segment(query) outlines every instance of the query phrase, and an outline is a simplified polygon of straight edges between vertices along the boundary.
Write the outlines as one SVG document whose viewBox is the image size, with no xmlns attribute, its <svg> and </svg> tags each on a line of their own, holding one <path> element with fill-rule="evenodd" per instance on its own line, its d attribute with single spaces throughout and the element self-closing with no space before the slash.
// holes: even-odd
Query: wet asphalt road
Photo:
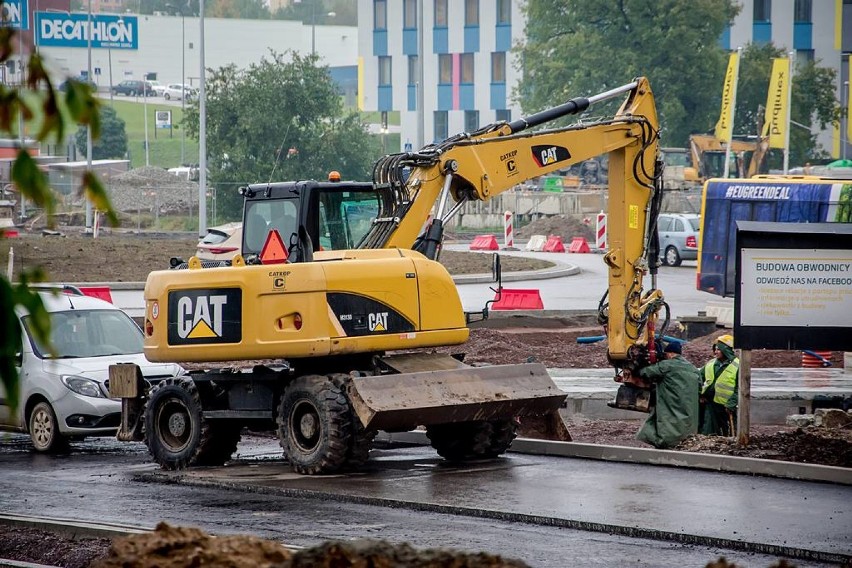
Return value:
<svg viewBox="0 0 852 568">
<path fill-rule="evenodd" d="M 557 516 L 571 503 L 570 515 L 581 518 L 592 509 L 603 509 L 605 523 L 648 517 L 649 526 L 679 523 L 678 518 L 694 518 L 699 512 L 680 509 L 692 502 L 680 493 L 695 493 L 695 503 L 714 496 L 709 485 L 728 485 L 733 497 L 742 501 L 742 510 L 708 517 L 708 535 L 721 534 L 734 539 L 758 518 L 754 510 L 768 507 L 771 514 L 791 516 L 778 526 L 792 534 L 768 537 L 797 546 L 849 554 L 852 548 L 848 487 L 599 462 L 512 454 L 499 460 L 457 468 L 444 466 L 430 448 L 387 448 L 374 450 L 367 473 L 339 476 L 300 478 L 276 458 L 275 440 L 249 437 L 239 447 L 240 459 L 231 478 L 262 474 L 268 487 L 252 491 L 133 481 L 133 475 L 157 473 L 142 444 L 120 443 L 110 439 L 92 439 L 75 444 L 72 454 L 54 457 L 34 454 L 25 435 L 0 434 L 0 467 L 4 486 L 0 496 L 0 512 L 153 527 L 159 521 L 199 527 L 214 534 L 249 534 L 306 547 L 329 539 L 379 538 L 394 542 L 408 542 L 420 548 L 443 547 L 489 552 L 522 559 L 533 566 L 701 566 L 722 555 L 741 566 L 766 567 L 774 561 L 773 556 L 548 526 L 547 515 Z M 420 501 L 445 502 L 464 507 L 466 514 L 415 509 L 405 503 Z M 814 507 L 823 524 L 796 523 L 797 507 Z M 376 495 L 375 504 L 337 500 L 336 496 L 358 494 Z M 625 511 L 612 492 L 626 488 L 636 494 Z M 500 521 L 502 511 L 508 519 L 520 510 L 535 522 Z M 307 489 L 288 495 L 274 489 L 276 480 L 285 486 Z M 660 518 L 661 503 L 669 499 L 670 519 Z M 820 566 L 825 564 L 796 560 L 797 566 Z M 477 508 L 490 513 L 483 518 L 470 515 Z M 607 485 L 622 478 L 621 487 L 608 490 Z M 658 486 L 671 486 L 671 494 L 660 494 Z M 722 518 L 721 526 L 710 527 L 710 521 Z M 751 526 L 757 532 L 768 527 Z"/>
</svg>

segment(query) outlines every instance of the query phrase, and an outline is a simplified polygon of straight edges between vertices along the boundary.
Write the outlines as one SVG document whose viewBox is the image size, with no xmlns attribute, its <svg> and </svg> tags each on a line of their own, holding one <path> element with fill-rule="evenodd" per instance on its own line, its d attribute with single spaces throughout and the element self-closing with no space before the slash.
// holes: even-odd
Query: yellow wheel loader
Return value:
<svg viewBox="0 0 852 568">
<path fill-rule="evenodd" d="M 377 431 L 406 431 L 423 425 L 432 445 L 443 458 L 455 461 L 496 457 L 508 450 L 520 426 L 553 439 L 571 439 L 557 412 L 565 398 L 542 365 L 470 366 L 457 358 L 432 352 L 428 348 L 464 344 L 470 320 L 487 316 L 489 310 L 465 315 L 453 279 L 438 261 L 445 224 L 467 200 L 488 200 L 522 182 L 609 152 L 609 251 L 603 258 L 609 269 L 609 285 L 598 309 L 609 340 L 609 358 L 616 369 L 642 367 L 655 359 L 655 322 L 664 302 L 655 280 L 646 292 L 643 278 L 657 269 L 656 217 L 661 199 L 658 124 L 652 93 L 645 78 L 590 98 L 578 98 L 518 121 L 496 123 L 411 152 L 387 155 L 377 162 L 371 183 L 306 181 L 249 185 L 240 190 L 245 201 L 242 250 L 231 262 L 211 263 L 192 258 L 177 269 L 151 272 L 145 285 L 145 354 L 149 360 L 181 362 L 266 361 L 250 368 L 209 370 L 149 385 L 132 365 L 112 368 L 109 392 L 124 401 L 119 439 L 145 441 L 155 461 L 167 469 L 225 463 L 235 449 L 241 427 L 276 429 L 284 454 L 296 472 L 307 474 L 329 473 L 364 464 Z M 626 97 L 616 114 L 542 131 L 533 128 L 618 96 Z M 648 391 L 625 386 L 616 403 L 624 408 L 647 408 Z"/>
</svg>

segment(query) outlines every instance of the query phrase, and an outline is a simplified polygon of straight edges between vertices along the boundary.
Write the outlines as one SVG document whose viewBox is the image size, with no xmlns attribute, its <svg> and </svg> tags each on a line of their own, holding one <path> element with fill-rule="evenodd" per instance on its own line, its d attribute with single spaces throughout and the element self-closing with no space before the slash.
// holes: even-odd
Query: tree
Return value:
<svg viewBox="0 0 852 568">
<path fill-rule="evenodd" d="M 205 15 L 210 17 L 225 18 L 253 19 L 257 20 L 270 19 L 271 15 L 268 9 L 262 0 L 211 0 L 209 5 L 205 5 Z"/>
<path fill-rule="evenodd" d="M 18 117 L 22 115 L 32 130 L 27 134 L 41 143 L 53 138 L 57 143 L 63 141 L 66 125 L 60 107 L 64 107 L 72 121 L 82 124 L 90 124 L 96 137 L 99 133 L 99 103 L 88 84 L 70 79 L 64 95 L 56 89 L 39 54 L 31 53 L 27 61 L 25 83 L 22 87 L 0 84 L 0 134 L 13 138 Z M 21 346 L 20 328 L 15 312 L 16 305 L 24 306 L 30 314 L 32 329 L 39 340 L 49 345 L 49 317 L 38 295 L 29 288 L 29 283 L 45 280 L 46 276 L 40 267 L 23 271 L 17 284 L 0 274 L 0 380 L 6 392 L 6 398 L 14 412 L 18 406 L 19 382 L 15 362 Z M 12 165 L 10 177 L 23 198 L 27 198 L 37 207 L 43 209 L 50 221 L 56 199 L 48 184 L 47 178 L 26 150 L 20 147 Z M 118 219 L 107 198 L 102 184 L 91 171 L 83 175 L 80 191 L 98 208 L 107 212 L 108 221 L 113 226 L 118 226 Z M 0 27 L 0 66 L 5 66 L 15 52 L 18 31 L 9 27 Z M 40 107 L 41 119 L 38 125 L 32 124 L 36 106 Z"/>
<path fill-rule="evenodd" d="M 835 97 L 836 72 L 832 69 L 820 67 L 814 61 L 796 66 L 793 74 L 791 116 L 792 121 L 803 126 L 790 125 L 790 164 L 801 164 L 827 158 L 828 154 L 818 143 L 814 130 L 824 130 L 826 126 L 839 120 L 841 109 Z M 758 135 L 763 121 L 773 58 L 787 57 L 783 50 L 770 44 L 750 44 L 744 48 L 740 65 L 734 126 L 734 134 Z M 780 149 L 770 151 L 766 165 L 772 169 L 781 169 L 783 165 L 783 154 Z"/>
<path fill-rule="evenodd" d="M 211 72 L 206 91 L 208 164 L 210 185 L 234 188 L 257 181 L 312 179 L 325 180 L 330 169 L 339 171 L 343 179 L 369 179 L 375 159 L 380 155 L 380 143 L 359 121 L 357 114 L 345 112 L 338 89 L 325 67 L 317 67 L 315 56 L 302 56 L 297 53 L 278 54 L 271 51 L 271 56 L 242 70 L 231 64 Z M 219 208 L 226 217 L 236 218 L 243 207 L 237 193 L 219 191 Z M 199 128 L 197 102 L 187 108 L 185 123 L 189 135 L 198 138 Z"/>
<path fill-rule="evenodd" d="M 119 117 L 113 107 L 100 106 L 100 121 L 101 125 L 100 136 L 96 143 L 93 140 L 92 153 L 92 159 L 124 159 L 127 152 L 127 135 L 125 129 L 125 121 Z M 75 136 L 76 146 L 80 155 L 86 155 L 87 149 L 87 129 L 81 126 Z"/>
<path fill-rule="evenodd" d="M 690 133 L 712 127 L 717 118 L 727 55 L 716 41 L 740 10 L 734 0 L 601 0 L 594 2 L 579 0 L 528 0 L 526 8 L 526 41 L 516 47 L 523 79 L 515 95 L 526 114 L 561 103 L 572 97 L 592 95 L 629 82 L 636 76 L 648 77 L 656 98 L 664 145 L 685 147 Z M 590 114 L 600 114 L 605 107 L 591 109 Z"/>
</svg>

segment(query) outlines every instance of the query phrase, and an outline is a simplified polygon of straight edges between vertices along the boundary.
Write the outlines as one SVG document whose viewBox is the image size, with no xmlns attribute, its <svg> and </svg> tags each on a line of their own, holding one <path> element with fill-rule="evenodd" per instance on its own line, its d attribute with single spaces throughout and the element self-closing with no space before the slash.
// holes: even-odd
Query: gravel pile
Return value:
<svg viewBox="0 0 852 568">
<path fill-rule="evenodd" d="M 198 183 L 180 178 L 159 167 L 140 167 L 112 177 L 108 181 L 107 186 L 112 205 L 119 211 L 134 213 L 138 211 L 154 212 L 158 206 L 160 214 L 187 212 L 190 206 L 197 207 L 198 201 Z"/>
</svg>

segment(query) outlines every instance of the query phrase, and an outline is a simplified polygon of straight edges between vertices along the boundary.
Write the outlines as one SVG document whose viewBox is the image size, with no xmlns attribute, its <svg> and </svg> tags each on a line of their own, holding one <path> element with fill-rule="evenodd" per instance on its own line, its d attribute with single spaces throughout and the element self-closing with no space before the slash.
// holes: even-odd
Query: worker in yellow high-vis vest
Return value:
<svg viewBox="0 0 852 568">
<path fill-rule="evenodd" d="M 703 378 L 700 400 L 700 416 L 699 433 L 709 435 L 733 436 L 736 431 L 736 415 L 738 400 L 738 385 L 740 361 L 735 355 L 733 336 L 728 333 L 717 338 L 713 344 L 714 356 L 701 370 Z"/>
</svg>

